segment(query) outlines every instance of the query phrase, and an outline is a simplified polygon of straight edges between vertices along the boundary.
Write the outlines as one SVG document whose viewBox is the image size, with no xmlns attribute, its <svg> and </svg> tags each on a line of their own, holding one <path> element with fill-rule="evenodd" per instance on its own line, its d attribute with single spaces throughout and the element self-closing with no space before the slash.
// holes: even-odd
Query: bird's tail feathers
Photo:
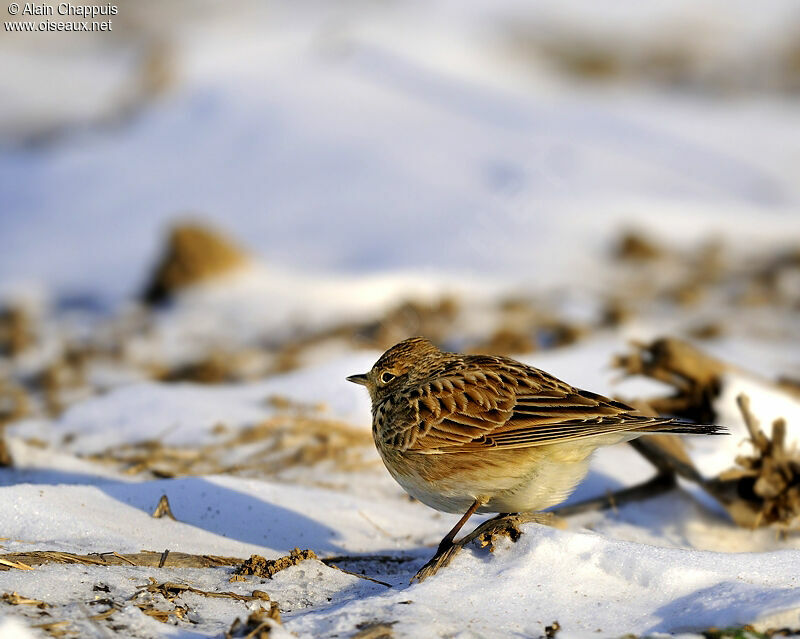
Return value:
<svg viewBox="0 0 800 639">
<path fill-rule="evenodd" d="M 655 421 L 650 425 L 645 425 L 638 431 L 654 434 L 660 433 L 667 434 L 693 434 L 716 435 L 724 435 L 729 433 L 726 427 L 714 424 L 707 424 L 697 423 L 681 418 L 669 418 L 662 421 Z"/>
</svg>

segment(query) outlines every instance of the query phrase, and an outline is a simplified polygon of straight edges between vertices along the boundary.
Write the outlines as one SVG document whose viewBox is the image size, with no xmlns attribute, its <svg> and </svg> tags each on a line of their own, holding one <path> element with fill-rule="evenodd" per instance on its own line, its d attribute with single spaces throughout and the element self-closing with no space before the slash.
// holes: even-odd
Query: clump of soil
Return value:
<svg viewBox="0 0 800 639">
<path fill-rule="evenodd" d="M 252 575 L 263 577 L 272 578 L 277 572 L 298 564 L 304 560 L 313 559 L 317 559 L 317 555 L 310 549 L 301 550 L 298 548 L 294 548 L 289 555 L 273 560 L 269 560 L 259 555 L 253 555 L 234 570 L 234 574 L 239 575 Z"/>
<path fill-rule="evenodd" d="M 190 286 L 213 279 L 238 269 L 248 261 L 246 254 L 229 239 L 218 232 L 198 224 L 185 224 L 177 226 L 171 231 L 164 252 L 151 277 L 142 296 L 145 302 L 153 304 L 167 300 L 178 291 Z"/>
<path fill-rule="evenodd" d="M 0 356 L 9 356 L 14 357 L 26 350 L 34 343 L 34 333 L 31 320 L 28 314 L 23 308 L 16 306 L 10 306 L 0 310 Z"/>
<path fill-rule="evenodd" d="M 665 250 L 657 244 L 651 239 L 636 231 L 629 230 L 623 233 L 614 250 L 614 255 L 618 260 L 633 261 L 647 261 L 657 259 L 665 255 Z"/>
</svg>

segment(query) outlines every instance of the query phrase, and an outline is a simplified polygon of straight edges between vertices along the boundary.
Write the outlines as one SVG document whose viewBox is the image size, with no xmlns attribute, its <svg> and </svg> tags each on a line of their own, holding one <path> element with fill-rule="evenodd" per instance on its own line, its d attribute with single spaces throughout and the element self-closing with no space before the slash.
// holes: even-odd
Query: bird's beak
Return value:
<svg viewBox="0 0 800 639">
<path fill-rule="evenodd" d="M 367 385 L 367 374 L 357 374 L 346 377 L 347 381 L 357 384 L 365 386 Z"/>
</svg>

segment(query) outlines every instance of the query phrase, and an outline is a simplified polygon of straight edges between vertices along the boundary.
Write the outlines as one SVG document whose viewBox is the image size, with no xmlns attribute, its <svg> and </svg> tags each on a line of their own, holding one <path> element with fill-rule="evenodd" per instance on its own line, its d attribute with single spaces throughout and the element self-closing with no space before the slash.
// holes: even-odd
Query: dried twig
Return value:
<svg viewBox="0 0 800 639">
<path fill-rule="evenodd" d="M 166 494 L 161 496 L 156 508 L 152 514 L 152 518 L 161 518 L 166 516 L 174 521 L 178 521 L 177 520 L 172 511 L 168 498 Z"/>
<path fill-rule="evenodd" d="M 158 552 L 144 551 L 139 553 L 125 554 L 114 552 L 83 555 L 53 551 L 30 551 L 18 553 L 7 553 L 0 556 L 0 570 L 14 568 L 24 570 L 33 570 L 32 566 L 36 566 L 50 563 L 96 565 L 116 565 L 143 566 L 157 568 L 164 553 Z M 178 552 L 170 552 L 169 557 L 170 567 L 180 567 L 203 568 L 238 565 L 244 561 L 240 558 L 209 555 L 200 555 Z"/>
</svg>

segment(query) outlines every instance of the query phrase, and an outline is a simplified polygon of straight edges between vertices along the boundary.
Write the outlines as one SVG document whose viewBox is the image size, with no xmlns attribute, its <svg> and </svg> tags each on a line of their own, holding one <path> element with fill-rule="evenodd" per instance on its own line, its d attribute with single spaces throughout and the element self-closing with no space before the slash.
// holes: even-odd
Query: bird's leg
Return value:
<svg viewBox="0 0 800 639">
<path fill-rule="evenodd" d="M 479 525 L 476 529 L 456 542 L 451 538 L 447 546 L 445 542 L 450 535 L 446 536 L 433 558 L 418 571 L 411 581 L 421 581 L 434 574 L 441 568 L 447 565 L 464 546 L 477 539 L 483 539 L 483 546 L 491 542 L 491 537 L 497 534 L 505 534 L 515 542 L 521 533 L 518 527 L 523 524 L 533 522 L 545 525 L 558 525 L 558 518 L 547 512 L 543 513 L 527 512 L 529 513 L 501 513 Z M 468 518 L 466 514 L 452 532 L 453 537 Z"/>
<path fill-rule="evenodd" d="M 428 576 L 435 574 L 442 565 L 447 565 L 453 556 L 457 553 L 460 546 L 454 543 L 455 537 L 464 525 L 469 519 L 486 501 L 485 499 L 477 498 L 465 513 L 441 541 L 434 556 L 418 571 L 411 581 L 417 580 L 421 582 Z"/>
<path fill-rule="evenodd" d="M 475 501 L 466 512 L 441 541 L 437 549 L 436 556 L 444 552 L 453 545 L 454 539 L 457 534 L 469 519 L 485 502 L 485 500 L 476 499 Z"/>
</svg>

